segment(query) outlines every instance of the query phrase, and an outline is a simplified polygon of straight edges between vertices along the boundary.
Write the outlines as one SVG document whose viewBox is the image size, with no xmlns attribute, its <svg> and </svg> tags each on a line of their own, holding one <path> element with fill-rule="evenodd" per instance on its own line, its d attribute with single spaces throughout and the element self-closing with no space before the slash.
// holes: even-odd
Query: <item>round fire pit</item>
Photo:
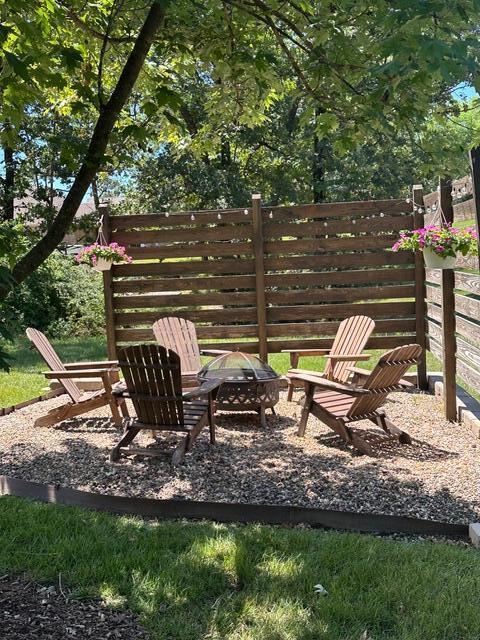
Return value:
<svg viewBox="0 0 480 640">
<path fill-rule="evenodd" d="M 271 367 L 256 356 L 240 352 L 230 352 L 219 356 L 205 365 L 197 375 L 200 382 L 214 378 L 224 380 L 218 391 L 216 402 L 217 408 L 229 411 L 255 411 L 259 413 L 262 427 L 266 426 L 265 409 L 270 408 L 274 414 L 274 407 L 279 399 L 280 377 Z"/>
</svg>

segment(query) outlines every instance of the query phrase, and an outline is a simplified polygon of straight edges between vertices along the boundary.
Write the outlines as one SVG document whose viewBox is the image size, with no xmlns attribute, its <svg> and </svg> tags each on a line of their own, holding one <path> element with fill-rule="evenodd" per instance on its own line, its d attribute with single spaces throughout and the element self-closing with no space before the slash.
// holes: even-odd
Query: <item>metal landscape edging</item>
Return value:
<svg viewBox="0 0 480 640">
<path fill-rule="evenodd" d="M 348 512 L 284 505 L 269 505 L 194 501 L 190 500 L 160 500 L 149 498 L 127 497 L 92 493 L 56 485 L 37 483 L 2 475 L 0 475 L 0 496 L 14 496 L 67 506 L 79 507 L 118 514 L 165 519 L 181 519 L 208 520 L 227 523 L 257 523 L 273 525 L 307 525 L 315 527 L 372 533 L 390 534 L 395 533 L 468 538 L 468 524 L 448 523 L 392 515 Z"/>
</svg>

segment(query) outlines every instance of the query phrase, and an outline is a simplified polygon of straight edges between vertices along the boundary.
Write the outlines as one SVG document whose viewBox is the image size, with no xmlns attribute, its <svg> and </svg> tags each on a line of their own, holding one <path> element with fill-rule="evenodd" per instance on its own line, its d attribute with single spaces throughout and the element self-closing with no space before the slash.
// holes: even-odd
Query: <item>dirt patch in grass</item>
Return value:
<svg viewBox="0 0 480 640">
<path fill-rule="evenodd" d="M 80 601 L 72 598 L 69 589 L 60 583 L 55 586 L 46 586 L 18 577 L 1 576 L 0 581 L 0 627 L 2 640 L 63 640 L 67 638 L 82 640 L 114 640 L 146 640 L 150 638 L 131 612 L 109 609 L 98 599 Z"/>
<path fill-rule="evenodd" d="M 286 504 L 352 511 L 403 515 L 442 521 L 467 523 L 480 517 L 478 443 L 467 427 L 443 420 L 441 402 L 433 396 L 420 393 L 394 393 L 385 408 L 390 418 L 413 437 L 412 445 L 403 445 L 389 438 L 369 422 L 357 423 L 356 427 L 368 436 L 377 454 L 374 458 L 361 455 L 349 447 L 329 429 L 312 416 L 309 421 L 305 438 L 296 437 L 296 428 L 301 408 L 297 403 L 288 403 L 283 392 L 275 416 L 268 416 L 268 427 L 262 430 L 255 414 L 217 414 L 217 444 L 212 448 L 208 441 L 208 429 L 204 430 L 181 466 L 172 469 L 167 456 L 159 459 L 136 458 L 110 464 L 107 453 L 120 437 L 120 429 L 114 427 L 108 416 L 108 409 L 104 408 L 78 419 L 64 422 L 56 428 L 33 428 L 34 419 L 63 400 L 55 399 L 35 405 L 0 419 L 0 473 L 39 482 L 48 482 L 90 491 L 120 495 L 269 504 Z M 155 445 L 169 453 L 177 442 L 177 437 L 162 434 Z M 148 446 L 152 441 L 147 431 L 139 442 Z"/>
</svg>

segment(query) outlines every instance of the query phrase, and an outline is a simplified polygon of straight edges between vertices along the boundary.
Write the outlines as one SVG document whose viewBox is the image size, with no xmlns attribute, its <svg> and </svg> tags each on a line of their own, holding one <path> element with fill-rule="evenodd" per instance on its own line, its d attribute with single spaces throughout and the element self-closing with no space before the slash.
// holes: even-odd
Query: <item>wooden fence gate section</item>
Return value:
<svg viewBox="0 0 480 640">
<path fill-rule="evenodd" d="M 369 348 L 388 348 L 411 342 L 425 343 L 425 314 L 423 261 L 415 263 L 413 253 L 388 251 L 401 229 L 413 229 L 414 219 L 410 206 L 403 200 L 373 201 L 278 207 L 262 207 L 259 197 L 254 196 L 248 209 L 110 216 L 104 211 L 104 225 L 110 240 L 123 244 L 134 259 L 131 264 L 116 265 L 104 275 L 109 353 L 114 358 L 117 345 L 153 340 L 152 323 L 161 316 L 178 315 L 196 322 L 200 343 L 209 348 L 237 348 L 263 356 L 286 348 L 329 347 L 341 319 L 354 314 L 367 314 L 376 320 L 376 331 L 368 344 Z"/>
</svg>

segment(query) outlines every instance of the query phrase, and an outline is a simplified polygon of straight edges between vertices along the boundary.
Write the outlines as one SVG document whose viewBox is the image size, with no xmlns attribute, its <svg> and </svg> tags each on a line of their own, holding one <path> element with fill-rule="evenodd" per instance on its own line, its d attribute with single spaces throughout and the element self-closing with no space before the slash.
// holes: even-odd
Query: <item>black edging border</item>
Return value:
<svg viewBox="0 0 480 640">
<path fill-rule="evenodd" d="M 8 415 L 18 410 L 23 408 L 37 403 L 43 401 L 48 400 L 63 394 L 65 391 L 61 388 L 51 390 L 44 394 L 22 402 L 8 407 L 0 408 L 0 417 Z"/>
<path fill-rule="evenodd" d="M 226 523 L 257 523 L 273 525 L 299 525 L 303 524 L 315 527 L 372 533 L 392 534 L 397 533 L 447 537 L 451 538 L 468 537 L 468 525 L 440 522 L 407 517 L 378 514 L 346 512 L 284 505 L 265 505 L 234 503 L 206 502 L 187 500 L 160 500 L 147 498 L 127 497 L 92 493 L 50 484 L 42 484 L 7 476 L 0 475 L 0 496 L 8 495 L 68 506 L 79 507 L 125 515 L 131 515 L 164 519 L 203 519 Z"/>
</svg>

